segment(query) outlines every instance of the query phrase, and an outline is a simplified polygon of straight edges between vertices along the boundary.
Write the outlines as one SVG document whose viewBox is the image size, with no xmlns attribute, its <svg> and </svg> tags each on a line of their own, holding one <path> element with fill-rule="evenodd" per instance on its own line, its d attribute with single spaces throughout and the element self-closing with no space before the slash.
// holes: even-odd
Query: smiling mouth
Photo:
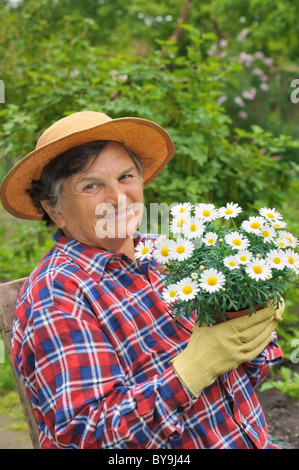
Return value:
<svg viewBox="0 0 299 470">
<path fill-rule="evenodd" d="M 108 219 L 119 218 L 124 217 L 128 215 L 135 215 L 135 213 L 132 209 L 128 208 L 127 209 L 122 211 L 116 212 L 112 212 L 102 217 L 102 219 Z"/>
</svg>

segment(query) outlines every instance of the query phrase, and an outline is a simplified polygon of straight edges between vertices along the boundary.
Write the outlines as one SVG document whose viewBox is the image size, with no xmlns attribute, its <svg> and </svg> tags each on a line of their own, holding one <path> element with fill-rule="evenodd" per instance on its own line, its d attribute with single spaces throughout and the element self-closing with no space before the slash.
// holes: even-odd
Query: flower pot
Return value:
<svg viewBox="0 0 299 470">
<path fill-rule="evenodd" d="M 249 315 L 250 311 L 250 307 L 247 308 L 239 311 L 230 311 L 225 313 L 226 320 L 235 319 L 233 318 L 238 318 Z M 221 322 L 225 321 L 220 314 L 216 319 L 215 322 L 215 324 L 221 323 Z M 260 307 L 257 303 L 254 308 L 255 308 L 256 311 L 260 309 Z"/>
</svg>

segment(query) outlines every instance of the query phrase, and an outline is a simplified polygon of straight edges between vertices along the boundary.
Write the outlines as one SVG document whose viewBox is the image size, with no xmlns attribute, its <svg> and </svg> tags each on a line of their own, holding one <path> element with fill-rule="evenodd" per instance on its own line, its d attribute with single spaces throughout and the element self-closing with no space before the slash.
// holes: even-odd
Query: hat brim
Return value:
<svg viewBox="0 0 299 470">
<path fill-rule="evenodd" d="M 144 170 L 143 175 L 144 187 L 154 180 L 174 155 L 175 148 L 172 139 L 165 129 L 153 122 L 145 119 L 130 117 L 125 117 L 111 120 L 105 123 L 72 133 L 67 136 L 43 146 L 31 152 L 16 164 L 5 177 L 0 188 L 0 197 L 4 208 L 15 217 L 30 220 L 42 220 L 42 216 L 34 206 L 27 191 L 31 186 L 32 180 L 39 179 L 44 166 L 57 156 L 72 147 L 97 140 L 109 140 L 121 143 L 136 154 L 140 158 Z"/>
</svg>

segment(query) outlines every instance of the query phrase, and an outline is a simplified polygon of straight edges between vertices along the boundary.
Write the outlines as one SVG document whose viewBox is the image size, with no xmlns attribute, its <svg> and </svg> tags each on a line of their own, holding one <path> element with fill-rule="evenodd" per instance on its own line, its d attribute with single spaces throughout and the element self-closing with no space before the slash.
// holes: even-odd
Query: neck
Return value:
<svg viewBox="0 0 299 470">
<path fill-rule="evenodd" d="M 125 254 L 133 260 L 135 260 L 135 252 L 134 239 L 129 237 L 130 238 L 122 239 L 108 239 L 108 242 L 104 242 L 99 248 L 112 252 L 123 253 Z"/>
</svg>

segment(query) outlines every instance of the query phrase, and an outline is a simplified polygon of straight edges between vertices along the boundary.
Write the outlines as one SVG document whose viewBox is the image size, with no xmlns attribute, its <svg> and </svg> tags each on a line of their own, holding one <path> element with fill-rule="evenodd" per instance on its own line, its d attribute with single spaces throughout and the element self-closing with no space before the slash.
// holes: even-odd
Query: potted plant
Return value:
<svg viewBox="0 0 299 470">
<path fill-rule="evenodd" d="M 213 324 L 235 315 L 251 314 L 264 307 L 270 300 L 278 309 L 285 291 L 291 286 L 295 286 L 299 270 L 299 255 L 296 250 L 299 241 L 286 230 L 286 225 L 281 216 L 275 209 L 261 208 L 257 216 L 251 216 L 237 227 L 234 219 L 243 211 L 238 204 L 230 203 L 218 209 L 212 204 L 193 204 L 187 202 L 173 206 L 171 212 L 170 236 L 161 235 L 154 241 L 140 242 L 136 248 L 136 259 L 141 259 L 153 257 L 156 261 L 163 277 L 164 289 L 162 294 L 164 300 L 175 313 L 175 319 L 183 314 L 187 316 L 196 314 L 198 324 Z"/>
</svg>

